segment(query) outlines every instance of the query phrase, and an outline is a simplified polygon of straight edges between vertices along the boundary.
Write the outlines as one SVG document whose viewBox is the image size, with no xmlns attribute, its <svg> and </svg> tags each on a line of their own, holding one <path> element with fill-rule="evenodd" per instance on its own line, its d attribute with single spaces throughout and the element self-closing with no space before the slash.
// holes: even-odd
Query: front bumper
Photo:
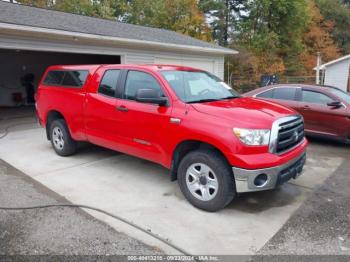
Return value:
<svg viewBox="0 0 350 262">
<path fill-rule="evenodd" d="M 292 178 L 296 179 L 301 173 L 304 165 L 306 161 L 306 154 L 304 151 L 302 154 L 286 163 L 285 164 L 269 168 L 249 170 L 250 169 L 244 169 L 233 167 L 233 171 L 236 187 L 237 194 L 238 193 L 267 190 L 272 189 L 288 181 Z"/>
</svg>

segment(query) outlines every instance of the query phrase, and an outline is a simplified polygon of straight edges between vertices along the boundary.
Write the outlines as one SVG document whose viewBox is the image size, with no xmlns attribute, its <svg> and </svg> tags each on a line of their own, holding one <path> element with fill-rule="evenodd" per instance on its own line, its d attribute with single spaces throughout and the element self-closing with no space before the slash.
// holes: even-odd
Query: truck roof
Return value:
<svg viewBox="0 0 350 262">
<path fill-rule="evenodd" d="M 110 68 L 117 68 L 124 69 L 122 68 L 139 69 L 149 69 L 155 71 L 169 70 L 188 71 L 203 71 L 203 70 L 196 68 L 185 66 L 176 65 L 162 64 L 93 64 L 89 65 L 53 65 L 48 68 L 48 70 L 95 70 L 99 68 L 99 67 Z"/>
</svg>

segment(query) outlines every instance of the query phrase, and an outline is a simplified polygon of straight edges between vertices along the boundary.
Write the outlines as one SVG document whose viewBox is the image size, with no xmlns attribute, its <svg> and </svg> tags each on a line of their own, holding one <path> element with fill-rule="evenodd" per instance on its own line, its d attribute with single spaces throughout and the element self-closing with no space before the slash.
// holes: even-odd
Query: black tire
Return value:
<svg viewBox="0 0 350 262">
<path fill-rule="evenodd" d="M 178 170 L 178 182 L 181 190 L 184 195 L 189 202 L 196 207 L 210 212 L 214 212 L 222 209 L 230 203 L 234 198 L 236 194 L 236 189 L 233 175 L 232 170 L 225 159 L 217 152 L 213 150 L 205 149 L 199 149 L 189 153 L 184 157 L 180 163 Z M 202 163 L 209 167 L 215 174 L 216 179 L 218 186 L 217 191 L 215 195 L 212 199 L 204 201 L 197 198 L 193 195 L 187 185 L 186 181 L 187 177 L 186 176 L 187 170 L 196 163 Z"/>
<path fill-rule="evenodd" d="M 52 122 L 50 126 L 50 138 L 52 146 L 57 154 L 61 156 L 67 156 L 71 155 L 75 153 L 77 148 L 77 143 L 74 139 L 73 141 L 66 123 L 63 119 L 57 119 Z M 55 132 L 60 129 L 61 138 L 62 136 L 63 142 L 62 147 L 58 146 L 56 142 L 55 144 L 54 138 L 55 136 L 54 131 L 55 129 Z"/>
</svg>

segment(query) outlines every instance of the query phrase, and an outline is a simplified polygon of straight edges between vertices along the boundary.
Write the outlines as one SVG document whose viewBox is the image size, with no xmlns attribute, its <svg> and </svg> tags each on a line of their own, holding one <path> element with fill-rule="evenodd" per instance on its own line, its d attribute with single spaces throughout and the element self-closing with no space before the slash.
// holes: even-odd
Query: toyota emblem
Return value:
<svg viewBox="0 0 350 262">
<path fill-rule="evenodd" d="M 299 135 L 297 131 L 295 131 L 293 135 L 293 139 L 295 143 L 299 138 Z"/>
</svg>

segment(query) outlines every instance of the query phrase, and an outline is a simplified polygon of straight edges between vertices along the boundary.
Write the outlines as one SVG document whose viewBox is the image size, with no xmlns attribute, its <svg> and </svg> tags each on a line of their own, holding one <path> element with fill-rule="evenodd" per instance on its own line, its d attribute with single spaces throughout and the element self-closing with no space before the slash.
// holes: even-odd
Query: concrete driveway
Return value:
<svg viewBox="0 0 350 262">
<path fill-rule="evenodd" d="M 310 144 L 308 158 L 304 173 L 298 180 L 294 180 L 273 191 L 243 194 L 225 209 L 216 213 L 206 213 L 191 206 L 183 197 L 176 182 L 169 182 L 169 171 L 153 163 L 87 144 L 83 145 L 76 155 L 64 158 L 56 155 L 46 139 L 44 130 L 31 123 L 29 119 L 16 119 L 17 127 L 13 127 L 7 135 L 0 140 L 0 158 L 74 203 L 94 206 L 109 211 L 150 230 L 177 245 L 191 254 L 253 254 L 258 250 L 279 230 L 292 214 L 303 202 L 314 188 L 320 185 L 327 177 L 331 175 L 344 160 L 343 156 L 344 152 L 339 151 L 327 153 L 329 145 Z M 87 211 L 93 216 L 105 222 L 116 229 L 148 244 L 157 246 L 169 254 L 176 254 L 176 251 L 149 236 L 107 216 L 94 212 Z M 2 127 L 12 123 L 3 121 Z"/>
</svg>

